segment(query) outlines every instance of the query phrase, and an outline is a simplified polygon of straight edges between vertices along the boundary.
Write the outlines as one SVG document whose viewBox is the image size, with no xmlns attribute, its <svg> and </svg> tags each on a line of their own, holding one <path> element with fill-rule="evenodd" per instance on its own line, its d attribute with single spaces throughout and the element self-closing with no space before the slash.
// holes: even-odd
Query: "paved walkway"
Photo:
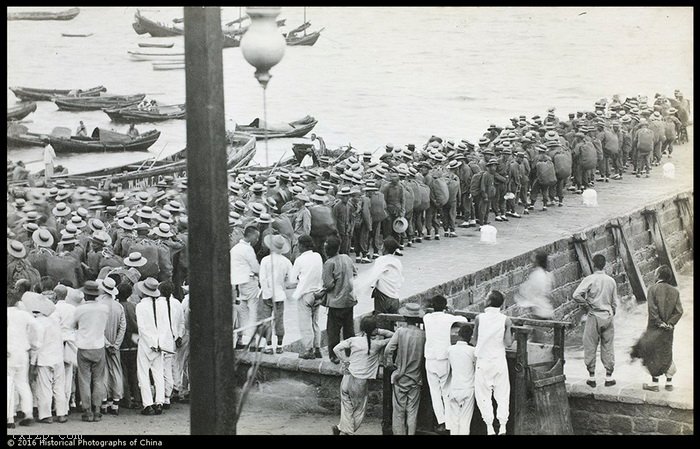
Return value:
<svg viewBox="0 0 700 449">
<path fill-rule="evenodd" d="M 520 219 L 510 218 L 509 222 L 491 222 L 498 230 L 497 244 L 480 243 L 480 233 L 474 228 L 457 229 L 458 238 L 443 238 L 439 241 L 425 241 L 405 250 L 402 258 L 404 281 L 401 297 L 405 298 L 422 292 L 430 288 L 517 256 L 577 232 L 655 201 L 661 200 L 675 193 L 693 188 L 693 165 L 692 130 L 691 126 L 690 143 L 675 148 L 672 159 L 664 158 L 663 163 L 674 162 L 676 175 L 674 179 L 664 178 L 662 166 L 654 167 L 650 178 L 637 178 L 627 173 L 622 180 L 596 184 L 599 206 L 594 208 L 583 206 L 581 196 L 566 192 L 563 207 L 550 207 L 546 212 L 541 210 L 541 202 L 537 202 L 535 211 Z M 285 305 L 285 344 L 289 344 L 299 339 L 296 302 L 288 300 Z M 354 310 L 356 317 L 373 310 L 373 303 L 370 297 L 360 298 Z M 320 327 L 326 329 L 326 308 L 321 308 Z M 369 269 L 371 265 L 358 265 L 359 277 Z"/>
</svg>

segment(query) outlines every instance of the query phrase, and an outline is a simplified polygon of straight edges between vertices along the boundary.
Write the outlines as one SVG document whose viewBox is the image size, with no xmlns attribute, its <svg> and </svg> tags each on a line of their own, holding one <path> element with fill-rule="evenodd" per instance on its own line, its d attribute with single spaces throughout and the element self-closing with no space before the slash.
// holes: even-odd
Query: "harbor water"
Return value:
<svg viewBox="0 0 700 449">
<path fill-rule="evenodd" d="M 692 101 L 692 16 L 690 8 L 353 8 L 306 8 L 311 31 L 324 27 L 320 40 L 313 47 L 287 47 L 283 61 L 271 70 L 273 77 L 267 89 L 268 121 L 287 122 L 311 115 L 320 121 L 314 130 L 332 149 L 351 143 L 356 149 L 382 152 L 385 143 L 422 145 L 432 134 L 475 142 L 490 122 L 505 125 L 510 117 L 524 114 L 530 117 L 554 107 L 561 118 L 574 111 L 591 109 L 594 101 L 617 93 L 623 97 L 643 94 L 652 99 L 656 91 L 670 96 L 678 88 Z M 154 71 L 150 62 L 133 62 L 126 53 L 140 42 L 174 42 L 177 49 L 183 46 L 183 37 L 156 39 L 135 34 L 132 25 L 135 7 L 86 7 L 71 21 L 7 21 L 7 85 L 47 88 L 87 88 L 104 84 L 110 94 L 146 93 L 164 105 L 185 102 L 185 70 Z M 226 120 L 227 130 L 262 116 L 262 91 L 238 48 L 223 49 Z M 69 127 L 74 133 L 80 119 L 84 121 L 90 133 L 96 126 L 126 131 L 128 125 L 114 124 L 103 111 L 60 112 L 52 102 L 39 102 L 37 111 L 27 117 L 29 132 L 50 133 L 55 126 Z M 60 155 L 57 162 L 75 173 L 137 161 L 150 155 L 133 153 Z M 186 121 L 176 120 L 163 123 L 137 125 L 141 132 L 155 128 L 163 133 L 149 151 L 151 156 L 163 157 L 186 147 Z M 183 8 L 142 8 L 142 15 L 168 23 L 183 16 Z M 307 139 L 277 139 L 269 141 L 269 164 L 290 153 L 291 143 Z M 286 31 L 303 23 L 304 8 L 284 7 L 279 18 L 286 18 Z M 41 148 L 8 151 L 7 159 L 31 161 L 42 158 Z M 237 19 L 239 7 L 222 8 L 222 21 Z M 259 141 L 256 162 L 267 164 L 263 143 Z M 93 34 L 83 38 L 62 37 L 60 33 Z M 8 89 L 8 107 L 18 101 Z M 28 165 L 31 172 L 42 168 L 40 162 Z"/>
</svg>

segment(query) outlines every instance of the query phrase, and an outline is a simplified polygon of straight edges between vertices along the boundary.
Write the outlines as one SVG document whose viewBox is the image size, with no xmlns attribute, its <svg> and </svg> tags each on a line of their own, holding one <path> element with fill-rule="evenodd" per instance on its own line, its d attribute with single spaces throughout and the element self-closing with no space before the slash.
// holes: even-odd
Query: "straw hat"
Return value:
<svg viewBox="0 0 700 449">
<path fill-rule="evenodd" d="M 119 292 L 116 286 L 116 283 L 114 279 L 110 277 L 105 277 L 104 279 L 100 279 L 96 281 L 99 289 L 105 293 L 109 294 L 115 298 Z"/>
<path fill-rule="evenodd" d="M 168 210 L 162 209 L 157 213 L 159 214 L 155 214 L 155 219 L 160 222 L 162 223 L 166 223 L 171 224 L 173 223 L 172 215 Z"/>
<path fill-rule="evenodd" d="M 78 228 L 72 223 L 68 223 L 65 227 L 65 228 L 61 230 L 61 235 L 68 235 L 72 237 L 73 237 L 77 236 L 80 232 Z"/>
<path fill-rule="evenodd" d="M 279 254 L 285 254 L 289 252 L 291 247 L 288 241 L 284 236 L 280 235 L 266 235 L 263 240 L 264 245 L 269 248 L 271 252 Z"/>
<path fill-rule="evenodd" d="M 118 226 L 126 230 L 131 230 L 135 229 L 137 224 L 136 223 L 133 219 L 132 217 L 127 216 L 117 221 Z"/>
<path fill-rule="evenodd" d="M 265 190 L 265 188 L 263 184 L 258 183 L 254 183 L 250 188 L 249 190 L 255 194 L 262 194 Z"/>
<path fill-rule="evenodd" d="M 126 200 L 127 198 L 125 192 L 121 191 L 115 193 L 114 197 L 111 198 L 111 201 L 115 203 L 120 203 Z"/>
<path fill-rule="evenodd" d="M 56 205 L 52 210 L 52 214 L 55 216 L 59 217 L 63 217 L 71 214 L 71 209 L 67 206 L 65 202 L 60 202 L 56 204 Z"/>
<path fill-rule="evenodd" d="M 33 210 L 30 210 L 25 216 L 25 220 L 28 221 L 37 222 L 41 215 L 37 212 L 38 211 Z"/>
<path fill-rule="evenodd" d="M 103 246 L 107 246 L 111 245 L 112 241 L 112 239 L 107 232 L 103 231 L 97 231 L 92 234 L 91 239 L 94 242 L 102 245 Z"/>
<path fill-rule="evenodd" d="M 318 189 L 314 191 L 314 193 L 309 197 L 313 200 L 319 202 L 325 202 L 328 198 L 325 190 Z"/>
<path fill-rule="evenodd" d="M 56 308 L 52 301 L 43 295 L 39 293 L 27 292 L 22 295 L 21 301 L 29 312 L 38 312 L 46 316 L 53 314 Z"/>
<path fill-rule="evenodd" d="M 140 202 L 145 204 L 151 200 L 151 195 L 147 192 L 143 191 L 139 191 L 136 195 L 136 199 Z"/>
<path fill-rule="evenodd" d="M 139 290 L 145 295 L 151 297 L 156 298 L 160 297 L 160 292 L 158 288 L 159 282 L 155 279 L 150 277 L 142 281 L 137 284 Z"/>
<path fill-rule="evenodd" d="M 344 187 L 342 187 L 340 191 L 338 191 L 337 195 L 340 196 L 346 196 L 351 194 L 351 190 L 350 187 L 346 186 Z"/>
<path fill-rule="evenodd" d="M 154 214 L 153 209 L 149 206 L 143 206 L 136 212 L 136 216 L 146 219 L 150 219 L 154 218 Z"/>
<path fill-rule="evenodd" d="M 277 178 L 273 176 L 271 176 L 266 180 L 266 184 L 268 188 L 275 188 L 277 185 Z"/>
<path fill-rule="evenodd" d="M 163 238 L 169 238 L 175 235 L 171 232 L 171 228 L 169 224 L 165 223 L 160 223 L 158 226 L 153 229 L 152 234 L 156 235 Z"/>
<path fill-rule="evenodd" d="M 19 259 L 24 258 L 27 254 L 26 247 L 20 242 L 16 240 L 8 240 L 7 244 L 7 248 L 8 254 L 14 257 Z"/>
<path fill-rule="evenodd" d="M 240 200 L 236 200 L 233 205 L 233 209 L 241 212 L 241 213 L 245 211 L 247 208 L 247 207 L 244 201 Z"/>
<path fill-rule="evenodd" d="M 397 217 L 393 222 L 392 225 L 393 231 L 399 234 L 405 232 L 408 227 L 408 222 L 405 218 L 401 217 Z"/>
<path fill-rule="evenodd" d="M 184 208 L 179 201 L 171 200 L 164 207 L 165 210 L 172 213 L 179 213 L 184 212 Z"/>
<path fill-rule="evenodd" d="M 252 212 L 255 215 L 259 217 L 260 216 L 267 211 L 266 207 L 263 204 L 255 202 L 251 202 L 248 207 Z"/>
<path fill-rule="evenodd" d="M 129 257 L 123 260 L 124 265 L 131 267 L 141 267 L 147 263 L 147 259 L 139 252 L 133 252 L 129 254 Z"/>
<path fill-rule="evenodd" d="M 398 314 L 402 315 L 406 317 L 416 317 L 421 318 L 425 315 L 425 311 L 419 304 L 413 303 L 405 303 L 398 309 Z"/>
<path fill-rule="evenodd" d="M 93 218 L 88 221 L 88 226 L 93 232 L 100 231 L 104 231 L 106 228 L 103 222 L 97 218 Z"/>
<path fill-rule="evenodd" d="M 451 169 L 455 169 L 459 167 L 460 167 L 461 164 L 462 163 L 457 160 L 453 160 L 448 164 L 447 168 Z M 463 157 L 461 158 L 464 159 L 464 157 L 463 155 L 459 155 Z"/>
<path fill-rule="evenodd" d="M 54 242 L 54 238 L 47 228 L 40 228 L 33 232 L 32 239 L 37 246 L 42 247 L 51 247 Z"/>
<path fill-rule="evenodd" d="M 264 204 L 270 209 L 276 209 L 277 207 L 276 201 L 274 198 L 270 197 L 266 197 L 264 200 Z"/>
<path fill-rule="evenodd" d="M 92 280 L 88 280 L 80 290 L 86 295 L 94 296 L 98 296 L 100 295 L 100 291 L 99 286 L 97 282 Z"/>
<path fill-rule="evenodd" d="M 76 238 L 76 234 L 64 233 L 61 234 L 61 240 L 60 238 L 59 244 L 63 245 L 74 244 L 78 242 Z"/>
<path fill-rule="evenodd" d="M 256 219 L 256 222 L 262 224 L 267 224 L 272 223 L 272 218 L 270 214 L 266 213 L 261 213 L 259 217 L 259 218 Z"/>
<path fill-rule="evenodd" d="M 242 188 L 243 188 L 241 184 L 237 182 L 235 182 L 228 186 L 230 192 L 236 195 L 241 195 L 242 193 Z"/>
</svg>

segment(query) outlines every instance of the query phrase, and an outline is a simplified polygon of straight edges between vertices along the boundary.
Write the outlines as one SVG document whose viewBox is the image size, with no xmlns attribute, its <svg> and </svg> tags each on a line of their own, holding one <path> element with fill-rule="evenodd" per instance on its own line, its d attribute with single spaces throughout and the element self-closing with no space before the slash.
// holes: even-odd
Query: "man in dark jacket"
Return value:
<svg viewBox="0 0 700 449">
<path fill-rule="evenodd" d="M 385 220 L 384 237 L 393 236 L 401 246 L 399 247 L 403 248 L 402 244 L 403 236 L 393 231 L 393 223 L 396 219 L 405 215 L 405 201 L 404 190 L 399 181 L 399 175 L 396 173 L 389 173 L 389 183 L 383 186 L 380 190 L 384 195 L 386 203 L 388 218 Z"/>
<path fill-rule="evenodd" d="M 354 298 L 353 279 L 357 272 L 351 258 L 346 254 L 339 254 L 340 241 L 336 236 L 331 236 L 326 240 L 325 249 L 328 258 L 323 266 L 323 286 L 327 293 L 326 305 L 328 309 L 327 332 L 330 361 L 338 365 L 339 361 L 332 349 L 341 341 L 340 336 L 341 329 L 345 340 L 354 336 L 353 310 L 358 301 Z"/>
<path fill-rule="evenodd" d="M 338 200 L 332 209 L 340 242 L 339 252 L 342 254 L 348 254 L 349 251 L 351 231 L 350 226 L 350 211 L 349 200 L 351 192 L 350 187 L 342 187 L 338 194 Z"/>
<path fill-rule="evenodd" d="M 491 208 L 491 203 L 496 200 L 496 188 L 494 182 L 494 178 L 498 163 L 497 159 L 494 158 L 486 163 L 486 170 L 481 177 L 480 190 L 481 204 L 480 211 L 481 213 L 480 218 L 481 226 L 489 224 L 488 219 L 489 212 Z"/>
</svg>

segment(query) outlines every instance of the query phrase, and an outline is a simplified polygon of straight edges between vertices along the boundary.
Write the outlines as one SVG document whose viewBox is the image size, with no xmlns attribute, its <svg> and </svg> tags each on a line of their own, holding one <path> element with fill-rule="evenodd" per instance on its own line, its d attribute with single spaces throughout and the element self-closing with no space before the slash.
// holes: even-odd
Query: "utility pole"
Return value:
<svg viewBox="0 0 700 449">
<path fill-rule="evenodd" d="M 232 297 L 229 257 L 226 152 L 222 56 L 223 40 L 220 7 L 184 7 L 186 79 L 188 198 L 190 309 L 191 351 L 190 356 L 191 404 L 191 435 L 224 434 L 235 434 L 235 407 L 237 402 L 233 369 Z"/>
</svg>

